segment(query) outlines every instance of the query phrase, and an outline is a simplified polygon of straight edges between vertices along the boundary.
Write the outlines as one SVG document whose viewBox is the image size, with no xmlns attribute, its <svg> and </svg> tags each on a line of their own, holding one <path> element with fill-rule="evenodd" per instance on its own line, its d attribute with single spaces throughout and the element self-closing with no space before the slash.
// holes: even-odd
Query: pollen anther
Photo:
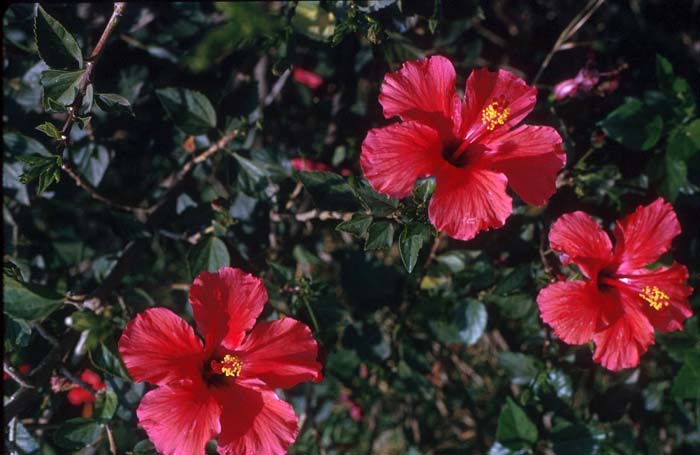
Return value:
<svg viewBox="0 0 700 455">
<path fill-rule="evenodd" d="M 497 126 L 504 125 L 508 118 L 511 111 L 504 96 L 501 96 L 492 102 L 481 111 L 481 120 L 482 124 L 486 125 L 486 129 L 489 131 L 493 131 Z"/>
<path fill-rule="evenodd" d="M 242 363 L 240 359 L 232 355 L 228 354 L 224 356 L 221 362 L 212 361 L 212 367 L 214 371 L 220 374 L 223 374 L 228 377 L 238 377 L 241 373 L 242 367 Z"/>
<path fill-rule="evenodd" d="M 664 292 L 656 286 L 645 286 L 642 290 L 638 295 L 644 300 L 649 303 L 650 307 L 658 311 L 665 307 L 669 305 L 669 301 L 670 297 Z"/>
</svg>

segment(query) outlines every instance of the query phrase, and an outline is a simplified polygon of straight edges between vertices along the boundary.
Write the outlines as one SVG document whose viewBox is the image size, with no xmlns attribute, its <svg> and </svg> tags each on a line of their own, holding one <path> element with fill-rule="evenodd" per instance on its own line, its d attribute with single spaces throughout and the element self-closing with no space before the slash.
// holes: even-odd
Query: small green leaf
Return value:
<svg viewBox="0 0 700 455">
<path fill-rule="evenodd" d="M 609 137 L 631 149 L 638 150 L 649 150 L 659 141 L 663 127 L 663 121 L 660 115 L 636 98 L 627 98 L 623 104 L 609 114 L 606 118 L 599 122 L 599 125 Z"/>
<path fill-rule="evenodd" d="M 537 428 L 529 418 L 522 408 L 515 403 L 510 397 L 507 397 L 506 402 L 502 409 L 498 419 L 496 438 L 501 444 L 508 448 L 516 450 L 526 448 L 531 446 L 538 440 L 538 432 Z"/>
<path fill-rule="evenodd" d="M 190 269 L 192 276 L 196 276 L 203 271 L 216 272 L 221 268 L 230 265 L 230 258 L 228 250 L 225 243 L 220 239 L 214 236 L 209 236 L 199 242 L 190 253 L 188 257 L 190 264 Z"/>
<path fill-rule="evenodd" d="M 43 88 L 45 106 L 55 110 L 72 104 L 78 92 L 81 78 L 86 70 L 71 71 L 47 70 L 41 73 L 40 79 L 40 83 Z"/>
<path fill-rule="evenodd" d="M 61 133 L 58 129 L 54 124 L 49 122 L 46 122 L 34 128 L 44 133 L 47 136 L 53 139 L 57 140 L 61 140 Z"/>
<path fill-rule="evenodd" d="M 131 105 L 127 99 L 118 94 L 106 93 L 97 93 L 95 96 L 95 100 L 97 104 L 103 111 L 127 114 L 134 116 L 134 112 Z"/>
<path fill-rule="evenodd" d="M 416 185 L 413 191 L 413 197 L 415 201 L 419 204 L 426 204 L 430 198 L 434 191 L 435 187 L 435 179 L 425 179 Z"/>
<path fill-rule="evenodd" d="M 75 418 L 66 421 L 54 432 L 54 441 L 57 445 L 66 449 L 74 450 L 78 450 L 96 442 L 103 430 L 102 425 L 94 420 L 82 418 Z"/>
<path fill-rule="evenodd" d="M 41 321 L 62 305 L 64 298 L 61 294 L 36 284 L 26 283 L 4 274 L 3 279 L 3 299 L 4 303 L 3 310 L 6 314 L 13 318 L 28 321 Z"/>
<path fill-rule="evenodd" d="M 660 89 L 664 92 L 668 94 L 673 94 L 673 87 L 674 73 L 673 68 L 670 62 L 664 57 L 658 54 L 656 56 L 656 71 L 657 81 Z"/>
<path fill-rule="evenodd" d="M 109 390 L 105 392 L 97 394 L 97 398 L 95 404 L 95 418 L 106 421 L 110 420 L 115 413 L 118 405 L 118 398 L 115 392 Z"/>
<path fill-rule="evenodd" d="M 672 384 L 671 393 L 675 398 L 684 399 L 691 399 L 696 400 L 700 399 L 700 352 L 688 352 L 685 357 L 683 365 L 674 379 Z"/>
<path fill-rule="evenodd" d="M 675 159 L 667 154 L 664 158 L 664 176 L 659 189 L 661 193 L 668 201 L 673 202 L 675 201 L 682 186 L 687 183 L 687 167 L 685 162 L 681 160 Z"/>
<path fill-rule="evenodd" d="M 350 220 L 344 221 L 340 223 L 335 227 L 337 231 L 347 232 L 359 238 L 363 236 L 367 231 L 369 227 L 373 220 L 373 217 L 370 215 L 359 213 L 355 213 Z"/>
<path fill-rule="evenodd" d="M 199 92 L 182 88 L 165 88 L 156 90 L 157 95 L 161 103 L 171 119 L 176 125 L 187 134 L 196 135 L 203 134 L 216 126 L 217 119 L 215 110 L 207 97 Z"/>
<path fill-rule="evenodd" d="M 390 221 L 376 221 L 369 227 L 367 239 L 365 245 L 365 250 L 383 249 L 387 249 L 391 247 L 393 243 L 394 227 Z"/>
<path fill-rule="evenodd" d="M 487 324 L 488 316 L 485 306 L 480 302 L 473 299 L 469 299 L 466 305 L 461 305 L 458 309 L 455 319 L 459 334 L 460 339 L 468 346 L 475 344 L 482 336 Z"/>
<path fill-rule="evenodd" d="M 332 172 L 318 171 L 304 171 L 296 173 L 306 189 L 311 195 L 317 208 L 323 210 L 354 211 L 361 209 L 355 193 L 350 185 L 339 175 Z"/>
<path fill-rule="evenodd" d="M 101 344 L 89 353 L 91 361 L 96 368 L 104 372 L 123 379 L 130 379 L 119 357 L 114 353 L 105 344 Z"/>
<path fill-rule="evenodd" d="M 19 158 L 25 165 L 24 172 L 20 177 L 20 181 L 25 184 L 37 179 L 38 181 L 38 193 L 42 193 L 54 182 L 60 181 L 60 172 L 62 164 L 62 159 L 60 155 L 44 156 L 45 155 L 32 154 L 34 155 L 20 156 Z"/>
<path fill-rule="evenodd" d="M 83 64 L 83 59 L 81 51 L 76 40 L 56 19 L 51 16 L 39 5 L 36 12 L 34 29 L 37 46 L 40 56 L 50 68 L 65 69 L 81 68 Z"/>
<path fill-rule="evenodd" d="M 402 262 L 408 273 L 411 273 L 415 266 L 421 249 L 425 240 L 430 237 L 430 230 L 427 226 L 419 224 L 411 224 L 405 226 L 399 236 L 399 249 Z"/>
</svg>

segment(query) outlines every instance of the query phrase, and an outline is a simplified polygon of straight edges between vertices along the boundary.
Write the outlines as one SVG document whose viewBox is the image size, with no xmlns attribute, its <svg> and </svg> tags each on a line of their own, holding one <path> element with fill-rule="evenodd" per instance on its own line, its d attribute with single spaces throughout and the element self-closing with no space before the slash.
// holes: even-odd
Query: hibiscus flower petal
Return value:
<svg viewBox="0 0 700 455">
<path fill-rule="evenodd" d="M 238 388 L 234 393 L 228 393 L 222 401 L 223 411 L 221 419 L 222 430 L 218 442 L 218 452 L 222 455 L 284 455 L 289 447 L 295 440 L 298 433 L 298 420 L 293 409 L 289 404 L 282 400 L 271 390 L 257 390 Z"/>
<path fill-rule="evenodd" d="M 296 320 L 287 317 L 279 320 L 259 323 L 251 332 L 244 342 L 238 349 L 236 353 L 243 363 L 242 372 L 238 380 L 243 383 L 248 379 L 254 381 L 258 379 L 263 381 L 269 388 L 289 388 L 301 382 L 318 379 L 322 367 L 317 361 L 318 346 L 308 326 Z"/>
<path fill-rule="evenodd" d="M 128 323 L 121 336 L 118 345 L 120 354 L 132 378 L 139 382 L 145 381 L 160 385 L 183 379 L 188 379 L 199 376 L 204 356 L 202 342 L 195 334 L 193 328 L 181 318 L 171 311 L 165 308 L 153 308 L 140 313 Z"/>
<path fill-rule="evenodd" d="M 641 304 L 647 317 L 655 328 L 663 332 L 682 330 L 684 321 L 693 314 L 687 298 L 692 294 L 693 289 L 687 285 L 688 271 L 686 267 L 675 262 L 671 267 L 661 267 L 651 270 L 642 269 L 637 271 L 632 275 L 628 275 L 620 280 L 629 286 L 627 297 L 630 301 Z"/>
<path fill-rule="evenodd" d="M 489 159 L 497 171 L 505 174 L 511 187 L 526 203 L 539 206 L 545 204 L 556 190 L 555 182 L 557 174 L 566 162 L 566 155 L 563 151 L 561 135 L 552 127 L 523 125 L 491 140 L 485 145 L 491 149 Z"/>
<path fill-rule="evenodd" d="M 596 346 L 593 359 L 609 370 L 616 371 L 626 368 L 636 367 L 639 363 L 640 357 L 654 341 L 653 336 L 653 327 L 641 312 L 626 305 L 623 315 L 616 320 L 608 327 L 595 335 L 593 339 Z"/>
<path fill-rule="evenodd" d="M 600 324 L 602 306 L 595 285 L 585 281 L 560 281 L 551 284 L 541 290 L 537 298 L 537 302 L 540 309 L 540 315 L 543 321 L 552 327 L 556 336 L 569 344 L 582 344 L 592 340 L 593 336 Z"/>
<path fill-rule="evenodd" d="M 485 134 L 489 135 L 508 130 L 519 123 L 531 112 L 535 105 L 537 90 L 533 87 L 528 86 L 525 81 L 509 71 L 501 69 L 496 72 L 491 72 L 483 68 L 474 70 L 467 79 L 465 99 L 462 109 L 462 119 L 461 136 L 467 140 L 472 141 Z M 486 121 L 489 117 L 483 114 L 488 111 L 489 106 L 493 107 L 498 114 L 506 114 L 502 122 L 493 123 Z"/>
<path fill-rule="evenodd" d="M 189 296 L 198 330 L 205 338 L 205 343 L 208 353 L 212 352 L 220 344 L 230 349 L 237 347 L 243 339 L 246 331 L 252 328 L 261 312 L 267 299 L 267 293 L 262 281 L 258 278 L 239 269 L 228 267 L 224 267 L 215 273 L 203 272 L 196 277 L 190 288 Z"/>
<path fill-rule="evenodd" d="M 438 230 L 446 232 L 451 237 L 462 240 L 470 240 L 480 231 L 491 228 L 501 227 L 512 211 L 512 201 L 506 192 L 507 179 L 505 175 L 473 167 L 459 168 L 445 164 L 436 175 L 436 188 L 429 206 L 429 217 L 431 222 Z"/>
<path fill-rule="evenodd" d="M 375 190 L 396 198 L 401 198 L 410 194 L 417 179 L 431 175 L 435 172 L 442 160 L 441 152 L 442 146 L 438 132 L 432 128 L 417 122 L 408 121 L 370 130 L 362 144 L 361 165 L 365 176 Z"/>
<path fill-rule="evenodd" d="M 562 261 L 565 265 L 571 262 L 576 263 L 584 274 L 590 278 L 594 278 L 600 269 L 606 265 L 612 259 L 612 246 L 609 236 L 604 232 L 596 221 L 584 212 L 579 211 L 563 215 L 552 225 L 549 235 L 550 246 L 556 251 L 562 253 Z"/>
<path fill-rule="evenodd" d="M 634 212 L 617 223 L 614 233 L 616 241 L 615 256 L 620 265 L 620 270 L 632 270 L 641 268 L 653 262 L 670 249 L 672 240 L 681 233 L 681 228 L 671 204 L 667 202 L 660 198 L 646 206 L 639 206 Z"/>
<path fill-rule="evenodd" d="M 204 454 L 206 443 L 220 432 L 221 428 L 219 420 L 221 413 L 219 404 L 201 381 L 182 382 L 182 383 L 159 387 L 147 393 L 143 398 L 137 410 L 139 425 L 143 427 L 159 453 L 166 455 L 193 455 Z"/>
<path fill-rule="evenodd" d="M 400 70 L 386 74 L 380 92 L 379 101 L 383 108 L 384 115 L 387 119 L 398 115 L 404 120 L 414 120 L 441 129 L 447 126 L 451 131 L 452 123 L 451 119 L 454 111 L 461 103 L 455 89 L 455 83 L 456 77 L 453 65 L 447 58 L 440 56 L 433 56 L 425 59 L 405 62 Z"/>
</svg>

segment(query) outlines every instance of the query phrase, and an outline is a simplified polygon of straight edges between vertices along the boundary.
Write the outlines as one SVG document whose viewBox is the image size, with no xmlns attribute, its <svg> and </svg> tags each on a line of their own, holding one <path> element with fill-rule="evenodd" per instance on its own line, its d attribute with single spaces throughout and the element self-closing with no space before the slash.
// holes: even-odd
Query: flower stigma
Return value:
<svg viewBox="0 0 700 455">
<path fill-rule="evenodd" d="M 510 115 L 511 110 L 508 107 L 508 102 L 502 94 L 481 111 L 481 120 L 482 124 L 486 125 L 486 129 L 489 131 L 493 131 L 497 126 L 504 125 Z"/>
<path fill-rule="evenodd" d="M 642 290 L 638 295 L 644 300 L 649 303 L 650 307 L 658 311 L 665 307 L 669 305 L 669 296 L 664 292 L 656 286 L 645 286 Z"/>
</svg>

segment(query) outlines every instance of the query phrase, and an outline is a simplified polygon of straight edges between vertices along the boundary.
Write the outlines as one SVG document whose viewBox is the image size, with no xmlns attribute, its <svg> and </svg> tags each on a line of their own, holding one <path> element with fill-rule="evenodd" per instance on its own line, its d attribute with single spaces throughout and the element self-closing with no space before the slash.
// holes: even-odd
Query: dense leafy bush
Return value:
<svg viewBox="0 0 700 455">
<path fill-rule="evenodd" d="M 117 348 L 127 322 L 151 307 L 166 307 L 190 323 L 199 318 L 187 296 L 196 276 L 231 265 L 262 279 L 269 296 L 258 322 L 283 318 L 307 324 L 317 342 L 323 377 L 280 392 L 299 418 L 299 433 L 288 452 L 296 454 L 683 454 L 700 453 L 700 328 L 697 314 L 700 253 L 700 120 L 698 106 L 700 47 L 697 2 L 509 1 L 422 2 L 375 0 L 367 2 L 12 4 L 3 15 L 4 361 L 5 444 L 9 453 L 156 453 L 135 412 L 151 385 L 134 381 Z M 501 228 L 469 233 L 436 221 L 429 208 L 442 177 L 421 179 L 400 198 L 372 178 L 367 149 L 396 135 L 370 143 L 368 132 L 400 122 L 382 115 L 381 82 L 403 64 L 437 54 L 456 67 L 456 90 L 465 98 L 465 82 L 474 68 L 504 69 L 538 89 L 537 101 L 524 123 L 552 127 L 550 139 L 567 154 L 551 172 L 552 194 L 540 208 L 524 202 L 517 184 L 510 180 L 513 210 Z M 590 248 L 596 231 L 580 229 L 580 244 L 560 248 L 549 241 L 553 223 L 566 213 L 583 210 L 611 234 L 616 221 L 660 197 L 672 204 L 659 220 L 659 225 L 681 224 L 680 236 L 650 229 L 641 249 L 676 238 L 635 270 L 661 272 L 675 260 L 689 269 L 691 318 L 677 316 L 683 330 L 661 333 L 634 364 L 593 359 L 601 339 L 590 336 L 575 346 L 538 305 L 538 293 L 552 283 L 591 279 L 588 258 L 571 258 L 571 248 Z M 658 311 L 686 301 L 682 291 L 659 291 L 650 285 L 631 297 L 654 317 L 646 302 Z M 493 101 L 473 123 L 479 128 L 498 129 L 512 112 Z M 229 356 L 211 368 L 238 377 L 241 363 Z M 527 184 L 547 176 L 543 162 L 531 161 Z M 440 156 L 460 167 L 457 149 Z M 635 350 L 635 337 L 612 333 Z M 669 286 L 686 284 L 680 271 Z M 601 315 L 596 333 L 611 323 Z M 402 112 L 403 125 L 419 114 Z M 440 100 L 427 95 L 419 101 L 427 105 Z"/>
</svg>

